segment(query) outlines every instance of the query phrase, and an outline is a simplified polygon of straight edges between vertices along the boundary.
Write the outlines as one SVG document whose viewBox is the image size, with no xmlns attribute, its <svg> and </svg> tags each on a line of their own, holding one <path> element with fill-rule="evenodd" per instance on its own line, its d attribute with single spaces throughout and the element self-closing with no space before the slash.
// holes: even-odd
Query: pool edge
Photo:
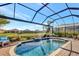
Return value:
<svg viewBox="0 0 79 59">
<path fill-rule="evenodd" d="M 9 52 L 10 56 L 17 56 L 14 50 L 15 50 L 15 49 L 17 45 L 13 46 L 12 46 Z"/>
<path fill-rule="evenodd" d="M 49 56 L 55 56 L 61 51 L 63 50 L 60 48 L 59 47 L 56 51 L 52 52 Z M 70 42 L 69 40 L 68 42 L 61 46 L 61 47 L 65 48 Z"/>
</svg>

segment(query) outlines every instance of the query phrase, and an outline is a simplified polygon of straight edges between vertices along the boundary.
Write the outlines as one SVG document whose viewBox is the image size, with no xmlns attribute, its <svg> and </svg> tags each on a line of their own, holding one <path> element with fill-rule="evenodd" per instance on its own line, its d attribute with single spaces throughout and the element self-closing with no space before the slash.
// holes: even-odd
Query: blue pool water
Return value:
<svg viewBox="0 0 79 59">
<path fill-rule="evenodd" d="M 67 42 L 63 40 L 56 41 L 58 40 L 47 39 L 49 40 L 35 41 L 37 42 L 32 41 L 34 42 L 30 41 L 32 42 L 24 42 L 20 44 L 16 47 L 15 51 L 17 55 L 26 56 L 43 56 L 48 55 L 57 49 L 62 45 Z"/>
</svg>

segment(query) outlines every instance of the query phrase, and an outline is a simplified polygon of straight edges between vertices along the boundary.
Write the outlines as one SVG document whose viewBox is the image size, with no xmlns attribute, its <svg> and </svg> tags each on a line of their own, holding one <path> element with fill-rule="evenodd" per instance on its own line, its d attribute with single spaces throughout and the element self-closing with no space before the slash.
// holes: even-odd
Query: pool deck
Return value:
<svg viewBox="0 0 79 59">
<path fill-rule="evenodd" d="M 50 54 L 50 56 L 68 56 L 70 52 L 70 51 L 69 51 L 59 48 L 58 50 L 53 53 Z M 0 56 L 10 56 L 10 52 L 9 54 L 11 48 L 13 47 L 11 46 L 8 47 L 0 48 Z M 72 51 L 73 51 L 79 52 L 79 40 L 73 40 L 72 43 Z M 63 48 L 69 49 L 70 50 L 70 44 L 68 43 L 66 43 Z M 71 55 L 72 56 L 79 56 L 79 54 L 72 52 Z M 10 43 L 14 46 L 18 43 L 16 42 L 12 43 Z"/>
<path fill-rule="evenodd" d="M 10 43 L 10 46 L 6 47 L 0 48 L 0 56 L 10 56 L 9 52 L 12 47 L 13 46 L 17 44 L 19 42 L 14 42 Z"/>
<path fill-rule="evenodd" d="M 50 54 L 50 56 L 69 56 L 70 53 L 70 51 L 67 50 L 71 50 L 70 48 L 70 43 L 69 42 L 65 44 L 64 46 L 62 46 L 64 49 L 60 48 L 53 53 Z M 75 52 L 71 52 L 71 55 L 70 56 L 79 56 L 79 40 L 74 40 L 72 41 L 72 51 L 75 51 Z M 78 53 L 75 53 L 75 52 L 78 52 Z M 65 49 L 66 49 L 66 50 Z"/>
</svg>

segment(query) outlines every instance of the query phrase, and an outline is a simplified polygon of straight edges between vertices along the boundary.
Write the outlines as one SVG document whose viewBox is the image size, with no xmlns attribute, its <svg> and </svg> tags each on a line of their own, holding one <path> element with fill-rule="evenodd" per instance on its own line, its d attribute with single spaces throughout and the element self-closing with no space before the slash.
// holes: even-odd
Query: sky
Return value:
<svg viewBox="0 0 79 59">
<path fill-rule="evenodd" d="M 9 19 L 10 23 L 5 25 L 6 26 L 1 27 L 4 29 L 10 30 L 11 29 L 16 29 L 25 30 L 26 29 L 35 30 L 39 29 L 37 30 L 43 30 L 43 26 L 32 24 L 21 22 L 10 20 Z M 15 10 L 16 14 L 15 12 L 15 18 L 17 18 L 25 20 L 31 21 L 35 13 L 34 11 L 28 9 L 17 4 L 16 7 L 16 12 Z M 65 4 L 61 3 L 51 3 L 53 4 L 48 4 L 48 8 L 49 7 L 53 10 L 55 11 L 53 12 L 51 11 L 47 8 L 46 7 L 44 8 L 40 11 L 38 12 L 45 14 L 47 16 L 52 15 L 50 14 L 54 14 L 54 12 L 57 12 L 66 8 L 67 8 Z M 6 16 L 13 17 L 13 13 L 14 9 L 13 6 L 14 8 L 14 4 L 9 4 L 11 5 L 5 5 L 7 6 L 0 7 L 0 13 Z M 63 19 L 67 25 L 67 23 L 73 23 L 73 21 L 72 17 L 67 17 L 69 18 L 60 19 L 53 23 L 52 25 L 56 27 L 57 25 L 64 24 Z M 20 3 L 31 8 L 37 11 L 39 9 L 43 6 L 42 4 L 38 3 Z M 37 14 L 34 19 L 33 22 L 35 22 L 42 23 L 42 22 L 46 17 L 38 13 Z M 70 15 L 70 14 L 69 10 L 66 11 L 58 14 L 62 17 L 65 16 Z M 59 16 L 57 15 L 55 15 L 51 17 L 53 19 L 49 19 L 48 17 L 47 21 L 43 22 L 46 24 L 48 20 L 53 20 L 59 18 Z M 79 4 L 75 3 L 77 4 L 68 4 L 69 7 L 79 7 Z M 79 12 L 77 9 L 76 11 L 74 10 L 70 11 L 74 14 L 77 14 L 78 16 Z M 75 23 L 78 22 L 79 22 L 79 19 L 75 17 L 74 16 Z"/>
</svg>

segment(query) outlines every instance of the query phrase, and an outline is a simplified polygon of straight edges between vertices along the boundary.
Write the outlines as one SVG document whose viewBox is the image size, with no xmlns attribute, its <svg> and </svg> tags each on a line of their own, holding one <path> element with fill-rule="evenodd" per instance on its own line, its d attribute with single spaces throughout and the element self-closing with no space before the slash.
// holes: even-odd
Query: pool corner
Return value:
<svg viewBox="0 0 79 59">
<path fill-rule="evenodd" d="M 15 49 L 17 45 L 13 46 L 12 46 L 9 52 L 10 56 L 17 56 L 14 50 L 15 50 Z"/>
<path fill-rule="evenodd" d="M 56 51 L 52 52 L 49 56 L 57 56 L 57 54 L 61 51 L 63 50 L 60 48 L 59 47 Z M 69 40 L 67 43 L 66 43 L 62 46 L 61 47 L 65 48 L 70 42 Z"/>
</svg>

